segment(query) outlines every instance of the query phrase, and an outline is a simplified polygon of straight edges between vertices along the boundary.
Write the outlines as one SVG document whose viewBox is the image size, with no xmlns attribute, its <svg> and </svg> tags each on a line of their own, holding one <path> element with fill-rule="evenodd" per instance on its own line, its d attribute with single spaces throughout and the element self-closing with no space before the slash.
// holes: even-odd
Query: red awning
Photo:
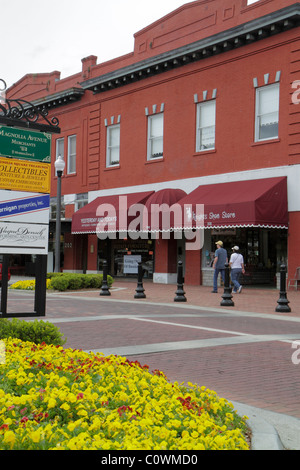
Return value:
<svg viewBox="0 0 300 470">
<path fill-rule="evenodd" d="M 287 180 L 286 176 L 274 178 L 233 182 L 200 186 L 186 197 L 179 201 L 182 208 L 183 214 L 192 214 L 193 227 L 204 228 L 258 227 L 269 228 L 288 228 Z M 188 216 L 186 215 L 183 222 L 183 228 L 188 226 Z M 204 206 L 204 214 L 199 206 L 197 215 L 196 204 Z"/>
<path fill-rule="evenodd" d="M 153 193 L 153 191 L 148 192 L 136 193 L 122 195 L 115 195 L 100 197 L 96 199 L 79 210 L 72 216 L 72 234 L 92 234 L 104 232 L 112 232 L 116 231 L 127 230 L 130 221 L 136 217 L 128 217 L 128 209 L 136 204 L 144 204 Z"/>
<path fill-rule="evenodd" d="M 164 231 L 168 232 L 174 228 L 175 213 L 170 210 L 172 206 L 185 197 L 187 193 L 181 189 L 167 188 L 158 191 L 152 194 L 148 199 L 145 204 L 147 211 L 148 220 L 146 225 L 148 231 L 153 232 L 159 232 Z"/>
</svg>

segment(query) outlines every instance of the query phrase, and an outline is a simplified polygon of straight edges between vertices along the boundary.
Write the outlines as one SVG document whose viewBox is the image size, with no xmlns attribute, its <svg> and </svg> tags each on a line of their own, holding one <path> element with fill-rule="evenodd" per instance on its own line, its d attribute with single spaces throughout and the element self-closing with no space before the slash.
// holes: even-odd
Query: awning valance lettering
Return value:
<svg viewBox="0 0 300 470">
<path fill-rule="evenodd" d="M 285 177 L 262 179 L 223 183 L 200 186 L 188 195 L 179 201 L 183 211 L 188 209 L 191 213 L 191 205 L 192 211 L 193 227 L 204 228 L 258 227 L 267 228 L 288 228 L 287 180 Z M 197 220 L 196 211 L 195 209 L 197 204 L 204 205 L 204 212 L 198 218 L 203 220 Z"/>
<path fill-rule="evenodd" d="M 123 195 L 115 195 L 99 197 L 75 213 L 72 218 L 72 234 L 91 234 L 100 233 L 103 231 L 111 232 L 110 227 L 114 228 L 116 232 L 127 230 L 130 222 L 135 217 L 128 215 L 128 210 L 133 206 L 139 204 L 144 205 L 149 197 L 153 194 L 153 191 L 147 192 L 135 193 Z"/>
</svg>

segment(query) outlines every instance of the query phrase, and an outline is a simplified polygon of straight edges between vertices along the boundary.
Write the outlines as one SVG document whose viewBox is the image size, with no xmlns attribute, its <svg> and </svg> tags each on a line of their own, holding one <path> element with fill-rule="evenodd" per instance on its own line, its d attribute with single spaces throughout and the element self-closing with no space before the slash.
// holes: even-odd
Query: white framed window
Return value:
<svg viewBox="0 0 300 470">
<path fill-rule="evenodd" d="M 56 161 L 59 156 L 61 156 L 64 160 L 64 138 L 60 138 L 56 140 Z"/>
<path fill-rule="evenodd" d="M 152 160 L 163 157 L 163 145 L 164 123 L 164 113 L 159 113 L 149 116 L 148 117 L 148 133 L 147 156 L 147 161 Z"/>
<path fill-rule="evenodd" d="M 106 161 L 106 165 L 107 167 L 111 167 L 116 166 L 120 164 L 120 124 L 115 124 L 117 125 L 112 125 L 107 127 L 107 144 Z"/>
<path fill-rule="evenodd" d="M 75 199 L 75 212 L 82 208 L 83 207 L 88 204 L 88 193 L 83 193 L 79 194 L 76 194 Z"/>
<path fill-rule="evenodd" d="M 269 85 L 256 89 L 256 109 L 255 132 L 255 140 L 256 142 L 278 138 L 279 120 L 279 83 L 274 83 L 276 84 Z"/>
<path fill-rule="evenodd" d="M 198 103 L 197 106 L 197 119 L 196 142 L 196 152 L 208 150 L 215 149 L 215 138 L 216 116 L 216 100 L 210 100 L 210 101 Z"/>
<path fill-rule="evenodd" d="M 53 197 L 51 198 L 50 199 L 50 219 L 54 220 L 56 219 L 57 207 L 57 197 Z M 64 196 L 62 196 L 61 199 L 61 219 L 65 219 L 65 207 Z"/>
<path fill-rule="evenodd" d="M 68 137 L 68 155 L 67 168 L 67 172 L 68 174 L 72 174 L 76 173 L 76 135 L 73 135 Z"/>
</svg>

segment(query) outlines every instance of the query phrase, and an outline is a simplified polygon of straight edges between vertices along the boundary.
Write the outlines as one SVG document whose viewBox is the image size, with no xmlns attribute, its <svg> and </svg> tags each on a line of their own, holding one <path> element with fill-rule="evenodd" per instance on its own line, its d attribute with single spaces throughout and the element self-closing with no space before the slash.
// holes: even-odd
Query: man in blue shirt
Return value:
<svg viewBox="0 0 300 470">
<path fill-rule="evenodd" d="M 212 293 L 217 293 L 218 283 L 217 285 L 219 273 L 221 273 L 222 278 L 224 283 L 225 283 L 225 265 L 228 261 L 228 257 L 227 252 L 223 247 L 223 242 L 221 241 L 217 241 L 219 242 L 216 242 L 217 249 L 215 252 L 215 258 L 213 263 L 214 273 L 213 285 L 213 289 Z"/>
</svg>

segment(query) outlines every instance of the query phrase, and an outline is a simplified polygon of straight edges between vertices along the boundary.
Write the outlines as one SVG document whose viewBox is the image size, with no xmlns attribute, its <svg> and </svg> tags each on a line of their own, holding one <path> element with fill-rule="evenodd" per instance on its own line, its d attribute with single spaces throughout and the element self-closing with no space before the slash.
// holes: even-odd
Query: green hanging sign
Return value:
<svg viewBox="0 0 300 470">
<path fill-rule="evenodd" d="M 0 156 L 30 161 L 38 162 L 51 163 L 51 134 L 39 132 L 35 131 L 3 126 L 0 126 Z"/>
</svg>

